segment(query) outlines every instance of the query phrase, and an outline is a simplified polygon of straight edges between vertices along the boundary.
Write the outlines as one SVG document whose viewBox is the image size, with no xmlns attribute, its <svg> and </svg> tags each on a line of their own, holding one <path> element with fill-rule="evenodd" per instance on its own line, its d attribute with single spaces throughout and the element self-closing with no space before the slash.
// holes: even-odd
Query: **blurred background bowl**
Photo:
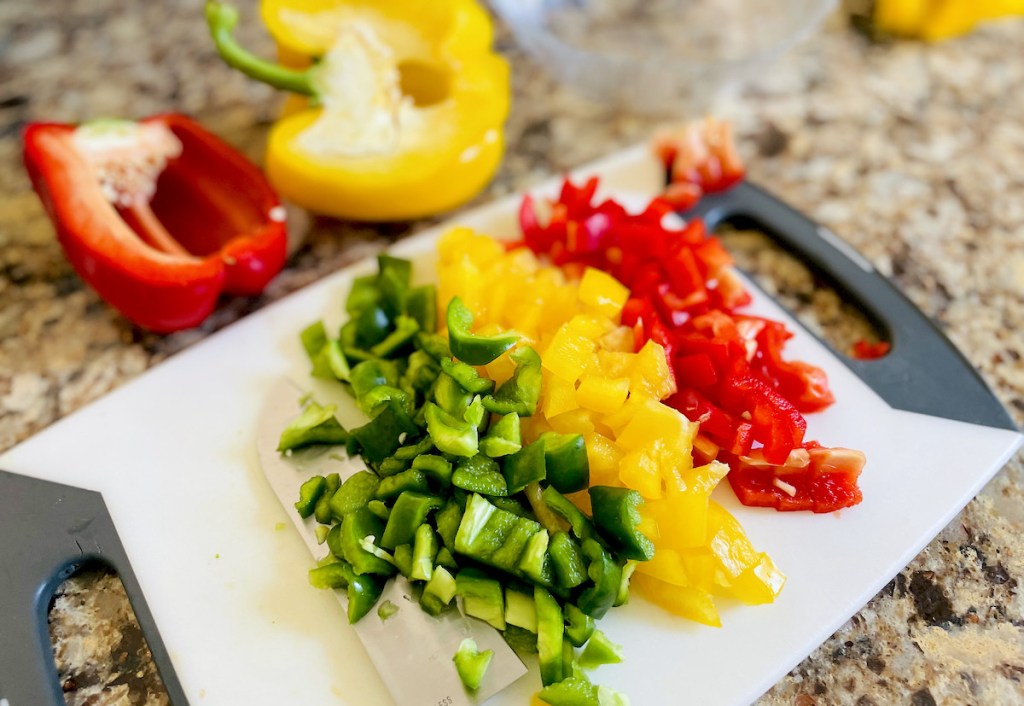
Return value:
<svg viewBox="0 0 1024 706">
<path fill-rule="evenodd" d="M 815 29 L 834 8 L 837 0 L 490 0 L 496 12 L 509 25 L 519 43 L 555 77 L 587 98 L 635 113 L 689 116 L 701 113 L 720 91 L 735 87 L 765 71 L 772 60 Z"/>
</svg>

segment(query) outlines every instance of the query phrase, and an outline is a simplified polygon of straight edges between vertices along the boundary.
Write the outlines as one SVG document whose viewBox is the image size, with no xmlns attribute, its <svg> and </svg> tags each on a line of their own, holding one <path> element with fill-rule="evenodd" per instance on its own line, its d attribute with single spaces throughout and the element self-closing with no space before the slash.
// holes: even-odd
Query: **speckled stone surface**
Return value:
<svg viewBox="0 0 1024 706">
<path fill-rule="evenodd" d="M 749 91 L 720 101 L 718 113 L 734 119 L 752 177 L 850 241 L 942 326 L 993 386 L 1019 422 L 1024 421 L 1024 83 L 1024 21 L 1006 21 L 943 45 L 871 44 L 839 18 L 766 72 Z M 97 299 L 66 263 L 20 165 L 19 128 L 28 120 L 76 121 L 110 115 L 132 117 L 170 109 L 187 111 L 258 160 L 268 125 L 277 111 L 278 97 L 221 66 L 202 27 L 200 0 L 123 3 L 110 0 L 6 1 L 0 3 L 0 451 L 19 441 L 236 319 L 391 242 L 423 224 L 372 228 L 317 221 L 285 271 L 259 299 L 225 301 L 201 328 L 164 337 L 138 331 Z M 1003 704 L 1024 702 L 1024 605 L 1017 586 L 1024 574 L 1024 459 L 1019 455 L 925 550 L 855 617 L 760 700 L 761 705 Z M 516 101 L 508 124 L 509 154 L 483 201 L 646 138 L 654 121 L 610 115 L 558 88 L 502 34 L 499 43 L 513 63 Z M 115 583 L 108 578 L 81 577 L 63 588 L 50 621 L 69 704 L 165 704 Z M 773 274 L 779 290 L 828 327 L 841 303 L 812 289 L 809 275 L 778 257 L 754 253 Z M 243 5 L 242 40 L 269 53 L 250 2 Z"/>
</svg>

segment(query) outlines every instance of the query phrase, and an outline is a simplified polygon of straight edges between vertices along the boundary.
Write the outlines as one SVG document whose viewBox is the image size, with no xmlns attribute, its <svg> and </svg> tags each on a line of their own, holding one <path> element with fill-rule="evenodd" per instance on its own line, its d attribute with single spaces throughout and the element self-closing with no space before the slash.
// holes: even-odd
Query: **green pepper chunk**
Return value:
<svg viewBox="0 0 1024 706">
<path fill-rule="evenodd" d="M 332 339 L 327 341 L 313 360 L 312 376 L 332 380 L 348 381 L 350 376 L 350 367 L 344 354 L 339 340 Z"/>
<path fill-rule="evenodd" d="M 394 574 L 394 566 L 362 546 L 363 538 L 372 537 L 379 541 L 384 529 L 384 522 L 365 507 L 353 512 L 346 514 L 341 524 L 336 544 L 340 544 L 341 556 L 350 564 L 355 572 L 360 575 L 370 573 L 388 576 Z M 331 544 L 331 538 L 329 534 L 327 543 L 333 554 L 336 547 Z"/>
<path fill-rule="evenodd" d="M 418 433 L 419 430 L 409 417 L 399 402 L 392 400 L 368 424 L 353 430 L 351 434 L 358 444 L 364 459 L 373 464 L 378 464 L 396 451 L 400 444 L 399 440 L 402 433 Z"/>
<path fill-rule="evenodd" d="M 376 499 L 387 501 L 398 497 L 402 492 L 413 491 L 424 493 L 428 491 L 427 479 L 422 471 L 415 469 L 410 469 L 390 476 L 382 478 L 376 492 Z"/>
<path fill-rule="evenodd" d="M 583 540 L 596 537 L 596 532 L 590 519 L 567 498 L 549 485 L 541 494 L 541 498 L 548 507 L 567 521 L 572 529 L 573 534 L 579 539 Z"/>
<path fill-rule="evenodd" d="M 380 480 L 374 473 L 367 471 L 360 471 L 351 476 L 343 482 L 331 499 L 330 508 L 332 515 L 338 520 L 342 520 L 345 515 L 367 505 L 375 496 Z"/>
<path fill-rule="evenodd" d="M 550 536 L 547 530 L 542 529 L 531 537 L 523 551 L 518 564 L 519 572 L 539 585 L 552 588 L 554 583 L 552 564 L 548 549 L 550 542 Z"/>
<path fill-rule="evenodd" d="M 420 598 L 420 605 L 430 615 L 438 615 L 448 607 L 456 594 L 456 578 L 443 566 L 436 566 L 431 577 L 425 586 Z"/>
<path fill-rule="evenodd" d="M 355 315 L 367 308 L 376 305 L 380 299 L 380 294 L 377 284 L 377 274 L 355 278 L 345 304 L 346 312 L 351 316 Z"/>
<path fill-rule="evenodd" d="M 416 529 L 426 521 L 427 516 L 431 511 L 442 507 L 443 503 L 439 498 L 407 490 L 400 495 L 393 506 L 380 543 L 385 549 L 393 549 L 401 544 L 408 544 L 413 542 Z"/>
<path fill-rule="evenodd" d="M 414 462 L 416 458 L 431 451 L 434 447 L 432 442 L 428 435 L 414 443 L 408 444 L 397 449 L 394 456 L 397 459 Z"/>
<path fill-rule="evenodd" d="M 414 535 L 412 568 L 410 578 L 418 580 L 429 581 L 433 573 L 434 561 L 438 552 L 438 543 L 436 534 L 429 524 L 422 524 L 416 530 Z"/>
<path fill-rule="evenodd" d="M 543 441 L 539 440 L 537 442 L 524 446 L 517 452 L 507 457 L 504 461 L 502 470 L 510 493 L 516 493 L 522 490 L 532 482 L 544 480 L 546 476 L 545 450 Z"/>
<path fill-rule="evenodd" d="M 575 647 L 582 647 L 589 640 L 595 629 L 595 622 L 594 618 L 581 611 L 575 604 L 567 603 L 564 608 L 564 615 L 566 623 L 565 635 Z"/>
<path fill-rule="evenodd" d="M 410 461 L 398 459 L 393 455 L 381 461 L 376 468 L 377 474 L 382 478 L 396 475 L 408 469 L 410 465 Z"/>
<path fill-rule="evenodd" d="M 478 431 L 476 426 L 464 420 L 457 418 L 446 412 L 434 403 L 427 402 L 424 406 L 424 413 L 428 432 L 435 446 L 442 452 L 467 458 L 476 455 L 478 448 Z"/>
<path fill-rule="evenodd" d="M 451 357 L 451 352 L 447 338 L 437 333 L 429 333 L 425 329 L 416 335 L 415 342 L 417 349 L 422 351 L 439 363 L 442 358 Z"/>
<path fill-rule="evenodd" d="M 636 490 L 603 486 L 594 486 L 588 489 L 592 504 L 594 521 L 598 528 L 612 544 L 622 557 L 642 561 L 650 560 L 654 554 L 654 544 L 639 531 L 640 516 L 639 508 L 643 503 L 643 497 Z"/>
<path fill-rule="evenodd" d="M 598 691 L 598 687 L 589 682 L 584 676 L 574 676 L 545 686 L 538 693 L 538 699 L 551 706 L 600 706 Z"/>
<path fill-rule="evenodd" d="M 377 613 L 382 622 L 385 622 L 399 612 L 399 607 L 390 601 L 386 599 L 379 607 Z"/>
<path fill-rule="evenodd" d="M 610 641 L 602 631 L 596 630 L 589 639 L 580 656 L 578 663 L 581 668 L 590 670 L 606 664 L 616 664 L 622 662 L 622 646 Z"/>
<path fill-rule="evenodd" d="M 403 576 L 410 578 L 412 570 L 413 560 L 413 549 L 411 544 L 401 544 L 394 549 L 393 556 L 396 567 Z"/>
<path fill-rule="evenodd" d="M 317 522 L 321 524 L 328 525 L 332 523 L 333 519 L 333 514 L 331 510 L 330 503 L 334 495 L 339 488 L 341 483 L 339 473 L 330 473 L 325 478 L 325 486 L 324 491 L 314 507 L 314 516 Z"/>
<path fill-rule="evenodd" d="M 471 691 L 478 691 L 493 656 L 493 650 L 478 651 L 476 642 L 471 638 L 465 638 L 460 644 L 453 658 L 459 677 L 465 687 Z"/>
<path fill-rule="evenodd" d="M 537 633 L 537 623 L 536 606 L 531 590 L 529 594 L 517 588 L 505 586 L 505 603 L 506 609 L 505 616 L 507 624 L 517 626 L 533 633 Z"/>
<path fill-rule="evenodd" d="M 383 591 L 385 584 L 385 580 L 369 574 L 359 575 L 343 560 L 309 570 L 309 580 L 312 586 L 319 588 L 346 588 L 348 600 L 347 614 L 350 624 L 354 624 L 369 612 L 376 603 Z"/>
<path fill-rule="evenodd" d="M 454 297 L 449 304 L 447 310 L 447 323 L 450 347 L 455 357 L 471 365 L 486 365 L 515 345 L 519 338 L 518 334 L 510 332 L 489 336 L 482 336 L 471 333 L 474 316 L 459 297 Z"/>
<path fill-rule="evenodd" d="M 296 449 L 312 445 L 334 445 L 347 443 L 348 434 L 335 417 L 336 406 L 332 405 L 322 406 L 314 402 L 309 402 L 303 411 L 294 419 L 290 422 L 282 432 L 277 449 L 280 452 Z"/>
<path fill-rule="evenodd" d="M 580 548 L 572 538 L 565 532 L 556 532 L 551 537 L 549 545 L 549 552 L 551 560 L 559 585 L 570 590 L 583 583 L 587 577 L 587 568 Z"/>
<path fill-rule="evenodd" d="M 457 571 L 459 567 L 458 563 L 447 546 L 441 546 L 438 551 L 435 561 L 435 570 L 442 567 L 450 571 Z"/>
<path fill-rule="evenodd" d="M 441 538 L 446 548 L 450 550 L 455 550 L 456 537 L 459 529 L 463 514 L 463 510 L 460 506 L 454 499 L 450 499 L 444 507 L 434 517 L 435 525 Z"/>
<path fill-rule="evenodd" d="M 394 330 L 387 334 L 384 339 L 372 346 L 369 350 L 373 355 L 384 358 L 393 356 L 400 352 L 406 345 L 411 343 L 419 329 L 419 325 L 416 320 L 409 316 L 399 315 L 394 322 Z"/>
<path fill-rule="evenodd" d="M 356 343 L 357 323 L 355 320 L 350 320 L 341 327 L 339 334 L 339 343 L 344 354 L 349 361 L 360 362 L 373 359 L 372 355 L 369 351 L 362 348 Z"/>
<path fill-rule="evenodd" d="M 542 683 L 547 686 L 563 680 L 563 641 L 564 627 L 562 611 L 558 601 L 543 587 L 535 586 L 534 591 L 537 619 L 537 644 Z"/>
<path fill-rule="evenodd" d="M 380 296 L 381 306 L 392 318 L 405 311 L 407 293 L 411 282 L 412 265 L 410 261 L 383 254 L 377 256 L 379 270 L 376 283 Z"/>
<path fill-rule="evenodd" d="M 325 328 L 322 321 L 317 321 L 305 328 L 300 334 L 300 340 L 307 355 L 313 362 L 328 340 Z"/>
<path fill-rule="evenodd" d="M 576 605 L 585 613 L 595 618 L 602 618 L 613 605 L 617 597 L 621 580 L 621 568 L 595 539 L 586 539 L 582 545 L 583 554 L 590 560 L 588 568 L 588 574 L 593 584 L 581 593 Z"/>
<path fill-rule="evenodd" d="M 517 363 L 512 377 L 504 383 L 492 394 L 484 397 L 483 402 L 488 411 L 502 415 L 514 412 L 521 417 L 532 416 L 535 412 L 540 397 L 542 382 L 541 359 L 534 349 L 524 345 L 510 354 L 511 359 Z"/>
<path fill-rule="evenodd" d="M 412 462 L 412 468 L 421 471 L 429 478 L 433 478 L 442 488 L 446 488 L 451 484 L 452 470 L 452 464 L 446 459 L 437 455 L 425 453 L 416 457 Z"/>
<path fill-rule="evenodd" d="M 392 320 L 380 305 L 374 304 L 360 311 L 353 319 L 355 325 L 354 338 L 353 344 L 361 349 L 368 350 L 386 337 L 392 328 Z"/>
<path fill-rule="evenodd" d="M 469 492 L 495 496 L 505 496 L 509 494 L 509 489 L 498 465 L 494 460 L 482 454 L 478 454 L 459 463 L 454 470 L 451 480 L 452 484 Z"/>
<path fill-rule="evenodd" d="M 614 606 L 617 607 L 626 604 L 629 598 L 629 594 L 630 580 L 638 564 L 637 560 L 627 560 L 622 569 L 622 575 Z"/>
<path fill-rule="evenodd" d="M 492 459 L 516 453 L 522 448 L 521 427 L 519 415 L 513 412 L 503 416 L 489 428 L 484 438 L 480 440 L 479 445 L 480 450 Z"/>
<path fill-rule="evenodd" d="M 366 508 L 381 520 L 386 522 L 390 515 L 390 509 L 384 502 L 375 499 L 370 501 L 366 504 Z"/>
<path fill-rule="evenodd" d="M 571 493 L 588 488 L 590 475 L 588 455 L 584 438 L 579 434 L 560 434 L 553 432 L 547 432 L 541 435 L 539 442 L 543 440 L 548 483 L 561 493 Z"/>
<path fill-rule="evenodd" d="M 464 418 L 465 413 L 473 399 L 473 395 L 463 389 L 454 378 L 443 372 L 437 378 L 433 390 L 432 396 L 435 403 L 448 414 L 460 419 Z"/>
<path fill-rule="evenodd" d="M 406 313 L 418 322 L 420 330 L 434 332 L 437 328 L 437 306 L 436 287 L 432 285 L 422 285 L 409 290 L 406 297 Z"/>
<path fill-rule="evenodd" d="M 373 359 L 360 362 L 351 369 L 349 379 L 352 386 L 352 393 L 358 402 L 377 387 L 386 386 L 393 388 L 397 387 L 399 380 L 396 367 L 394 363 L 387 361 Z M 363 408 L 361 403 L 360 408 L 369 415 L 368 410 Z"/>
<path fill-rule="evenodd" d="M 441 359 L 440 364 L 442 370 L 457 382 L 466 391 L 473 394 L 487 394 L 493 392 L 495 385 L 494 381 L 480 376 L 475 367 L 464 362 L 454 360 L 446 357 Z"/>
<path fill-rule="evenodd" d="M 441 369 L 437 362 L 425 352 L 417 350 L 411 353 L 407 361 L 407 368 L 402 378 L 403 386 L 408 386 L 420 393 L 427 393 L 435 383 Z"/>
<path fill-rule="evenodd" d="M 460 570 L 456 577 L 456 593 L 463 598 L 463 607 L 467 615 L 486 621 L 498 630 L 504 630 L 506 626 L 504 615 L 504 595 L 500 582 L 491 578 L 481 571 L 471 568 Z"/>
<path fill-rule="evenodd" d="M 322 476 L 313 476 L 303 483 L 299 492 L 299 500 L 295 503 L 295 507 L 299 515 L 304 519 L 313 514 L 317 502 L 322 495 L 326 487 L 326 479 Z"/>
<path fill-rule="evenodd" d="M 463 419 L 477 428 L 479 434 L 485 432 L 489 423 L 489 415 L 483 406 L 481 398 L 478 394 L 474 398 L 463 414 Z"/>
</svg>

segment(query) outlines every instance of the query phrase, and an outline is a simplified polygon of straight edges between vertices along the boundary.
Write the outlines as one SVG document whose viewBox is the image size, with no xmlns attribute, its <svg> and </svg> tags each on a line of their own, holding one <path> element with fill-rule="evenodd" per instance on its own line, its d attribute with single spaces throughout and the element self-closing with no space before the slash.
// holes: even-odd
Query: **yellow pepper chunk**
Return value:
<svg viewBox="0 0 1024 706">
<path fill-rule="evenodd" d="M 629 378 L 612 378 L 593 376 L 587 376 L 581 380 L 576 391 L 576 399 L 579 406 L 599 413 L 610 413 L 622 407 L 628 395 L 630 382 Z"/>
<path fill-rule="evenodd" d="M 636 588 L 640 594 L 670 612 L 700 623 L 714 627 L 721 627 L 721 620 L 710 594 L 702 589 L 690 586 L 680 586 L 665 582 L 642 573 L 638 570 L 631 579 L 631 588 Z"/>
<path fill-rule="evenodd" d="M 629 296 L 629 289 L 620 283 L 612 276 L 602 271 L 592 268 L 586 268 L 580 282 L 579 289 L 579 297 L 582 302 L 600 314 L 617 322 L 621 314 L 622 309 Z"/>
</svg>

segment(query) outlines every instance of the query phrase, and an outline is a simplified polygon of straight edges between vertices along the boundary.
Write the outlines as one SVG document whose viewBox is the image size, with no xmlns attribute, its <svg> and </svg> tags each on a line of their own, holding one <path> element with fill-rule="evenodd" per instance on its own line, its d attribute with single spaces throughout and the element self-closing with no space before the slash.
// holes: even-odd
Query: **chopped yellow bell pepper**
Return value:
<svg viewBox="0 0 1024 706">
<path fill-rule="evenodd" d="M 439 243 L 439 306 L 443 312 L 451 298 L 458 296 L 468 305 L 480 327 L 513 328 L 542 353 L 543 387 L 538 413 L 521 421 L 523 438 L 531 442 L 547 431 L 582 435 L 586 443 L 591 484 L 635 489 L 644 497 L 639 528 L 656 546 L 653 560 L 638 563 L 633 582 L 646 597 L 673 613 L 710 625 L 721 625 L 712 596 L 729 596 L 751 604 L 772 602 L 786 579 L 765 554 L 756 551 L 737 520 L 709 497 L 729 469 L 718 461 L 694 468 L 692 451 L 698 425 L 660 401 L 677 390 L 663 347 L 650 341 L 635 353 L 631 329 L 618 325 L 628 291 L 609 275 L 586 269 L 579 281 L 568 280 L 562 271 L 544 265 L 523 248 L 509 252 L 490 239 L 459 227 L 448 232 Z M 590 499 L 584 491 L 569 497 L 587 513 Z M 497 365 L 507 353 L 486 368 Z"/>
<path fill-rule="evenodd" d="M 476 0 L 387 0 L 262 0 L 261 15 L 277 44 L 284 67 L 270 65 L 244 52 L 230 37 L 231 23 L 209 23 L 224 60 L 249 75 L 312 100 L 289 102 L 281 120 L 271 129 L 265 164 L 269 179 L 282 196 L 317 213 L 351 219 L 374 221 L 402 220 L 435 214 L 462 204 L 483 189 L 495 172 L 505 147 L 502 129 L 509 107 L 510 86 L 508 64 L 492 50 L 493 28 L 489 16 Z"/>
</svg>

